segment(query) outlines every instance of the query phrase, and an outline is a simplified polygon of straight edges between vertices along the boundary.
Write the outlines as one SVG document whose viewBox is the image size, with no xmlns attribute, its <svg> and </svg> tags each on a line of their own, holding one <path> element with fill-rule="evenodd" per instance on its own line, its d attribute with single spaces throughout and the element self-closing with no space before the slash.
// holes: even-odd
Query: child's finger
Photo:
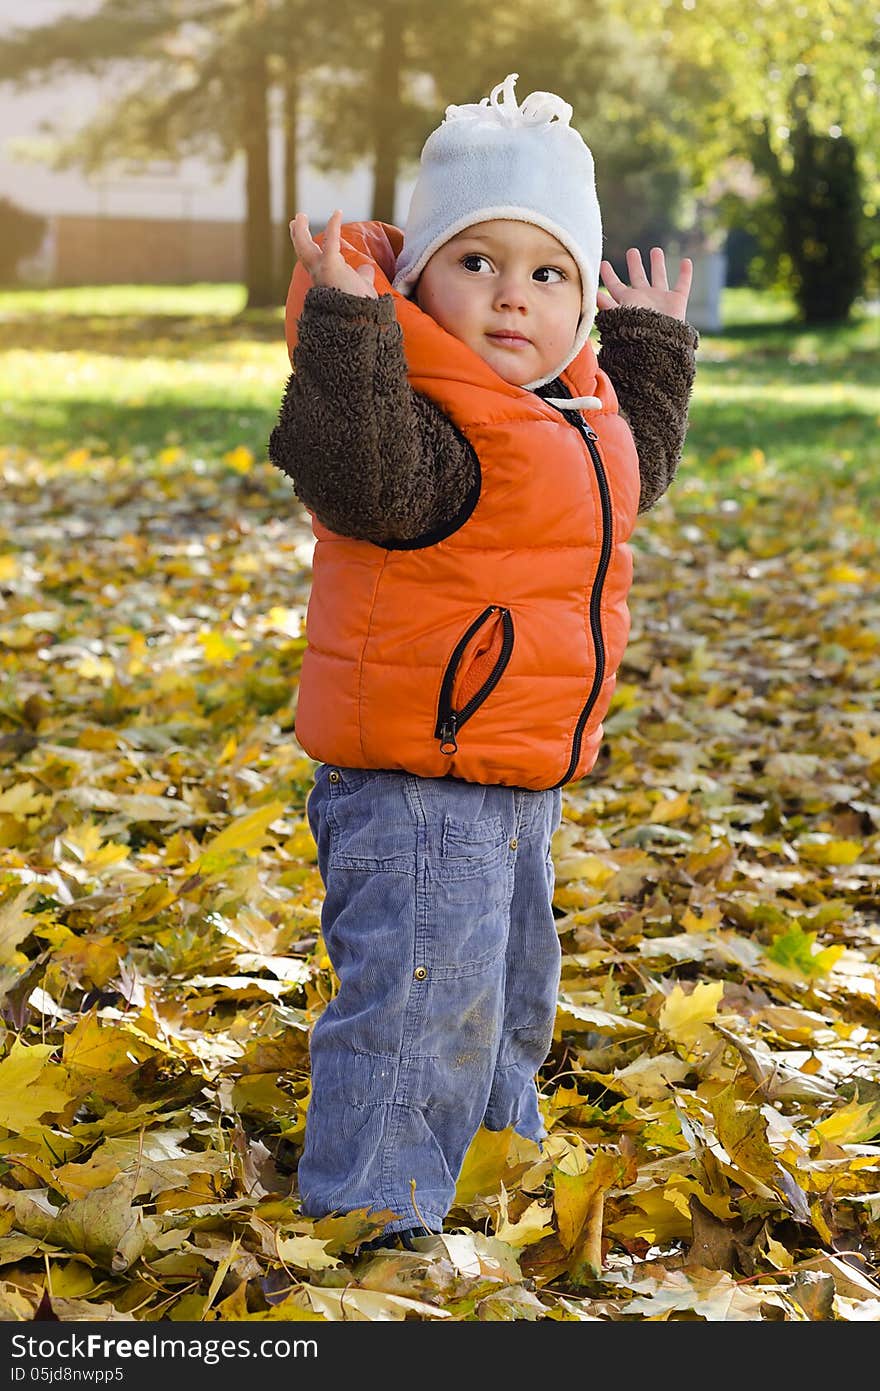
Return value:
<svg viewBox="0 0 880 1391">
<path fill-rule="evenodd" d="M 294 219 L 289 225 L 292 242 L 298 258 L 311 272 L 316 256 L 320 257 L 320 249 L 314 241 L 310 234 L 308 217 L 306 213 L 297 213 Z"/>
<path fill-rule="evenodd" d="M 648 281 L 642 260 L 641 253 L 637 247 L 629 247 L 626 256 L 631 286 L 648 287 Z"/>
<path fill-rule="evenodd" d="M 668 284 L 664 253 L 661 247 L 653 247 L 650 252 L 651 268 L 651 281 L 653 287 L 663 290 L 668 290 Z"/>
<path fill-rule="evenodd" d="M 340 231 L 342 219 L 341 209 L 335 209 L 328 220 L 323 235 L 323 248 L 325 253 L 333 254 L 339 252 L 340 242 Z"/>
<path fill-rule="evenodd" d="M 689 293 L 691 287 L 693 274 L 693 261 L 689 258 L 681 259 L 679 276 L 675 288 L 676 292 L 683 294 Z"/>
<path fill-rule="evenodd" d="M 600 264 L 600 272 L 602 280 L 609 289 L 615 289 L 622 288 L 622 284 L 609 260 L 602 260 Z"/>
</svg>

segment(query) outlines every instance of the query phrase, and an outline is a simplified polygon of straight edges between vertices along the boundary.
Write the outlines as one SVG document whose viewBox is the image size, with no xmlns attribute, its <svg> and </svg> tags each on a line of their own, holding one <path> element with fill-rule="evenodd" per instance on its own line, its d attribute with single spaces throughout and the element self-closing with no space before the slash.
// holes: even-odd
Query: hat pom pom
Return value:
<svg viewBox="0 0 880 1391">
<path fill-rule="evenodd" d="M 478 103 L 447 106 L 444 121 L 465 120 L 479 121 L 484 124 L 495 124 L 507 127 L 549 125 L 555 120 L 561 124 L 569 125 L 573 107 L 556 94 L 540 91 L 532 92 L 518 106 L 515 94 L 515 84 L 519 75 L 514 73 L 507 76 L 504 82 L 493 88 L 490 97 L 485 97 Z"/>
</svg>

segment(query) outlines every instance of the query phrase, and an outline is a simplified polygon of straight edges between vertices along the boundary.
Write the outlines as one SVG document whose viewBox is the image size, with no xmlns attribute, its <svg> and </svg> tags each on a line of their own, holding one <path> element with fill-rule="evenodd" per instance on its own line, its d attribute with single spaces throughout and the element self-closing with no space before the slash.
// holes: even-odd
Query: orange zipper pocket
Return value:
<svg viewBox="0 0 880 1391">
<path fill-rule="evenodd" d="M 514 642 L 513 620 L 509 608 L 490 604 L 472 623 L 457 643 L 444 672 L 438 704 L 435 738 L 439 739 L 441 752 L 451 757 L 458 749 L 456 734 L 480 707 L 495 688 L 510 660 Z"/>
</svg>

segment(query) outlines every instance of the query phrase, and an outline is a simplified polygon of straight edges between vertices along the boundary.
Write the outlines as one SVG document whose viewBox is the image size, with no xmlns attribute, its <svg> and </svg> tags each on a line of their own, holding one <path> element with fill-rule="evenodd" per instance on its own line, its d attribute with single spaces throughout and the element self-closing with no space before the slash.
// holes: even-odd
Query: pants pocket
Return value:
<svg viewBox="0 0 880 1391">
<path fill-rule="evenodd" d="M 329 775 L 330 794 L 326 806 L 326 815 L 330 833 L 328 869 L 378 873 L 404 873 L 414 876 L 416 872 L 416 826 L 405 797 L 401 794 L 399 777 L 382 771 L 366 770 L 332 769 Z"/>
<path fill-rule="evenodd" d="M 461 820 L 447 813 L 444 816 L 440 845 L 443 877 L 449 882 L 483 877 L 506 858 L 502 855 L 508 840 L 502 818 L 497 815 L 471 821 Z"/>
<path fill-rule="evenodd" d="M 494 967 L 503 956 L 508 934 L 510 901 L 513 885 L 513 874 L 506 832 L 500 816 L 466 823 L 448 815 L 444 819 L 438 852 L 426 858 L 427 919 L 427 964 L 436 980 L 468 976 Z"/>
</svg>

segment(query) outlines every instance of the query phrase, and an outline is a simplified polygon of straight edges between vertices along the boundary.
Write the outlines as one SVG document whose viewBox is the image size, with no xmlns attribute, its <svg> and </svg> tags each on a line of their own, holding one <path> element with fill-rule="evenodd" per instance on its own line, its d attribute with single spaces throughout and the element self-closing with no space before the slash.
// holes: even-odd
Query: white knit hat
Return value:
<svg viewBox="0 0 880 1391">
<path fill-rule="evenodd" d="M 476 222 L 509 218 L 534 224 L 555 236 L 577 262 L 582 284 L 582 312 L 575 339 L 568 354 L 548 375 L 526 385 L 531 389 L 551 381 L 577 356 L 589 336 L 595 318 L 602 252 L 602 232 L 592 153 L 570 122 L 572 107 L 553 93 L 533 92 L 517 105 L 514 89 L 518 74 L 512 73 L 477 104 L 446 107 L 445 118 L 426 140 L 405 226 L 403 247 L 397 260 L 393 288 L 410 297 L 428 260 L 447 241 Z"/>
</svg>

